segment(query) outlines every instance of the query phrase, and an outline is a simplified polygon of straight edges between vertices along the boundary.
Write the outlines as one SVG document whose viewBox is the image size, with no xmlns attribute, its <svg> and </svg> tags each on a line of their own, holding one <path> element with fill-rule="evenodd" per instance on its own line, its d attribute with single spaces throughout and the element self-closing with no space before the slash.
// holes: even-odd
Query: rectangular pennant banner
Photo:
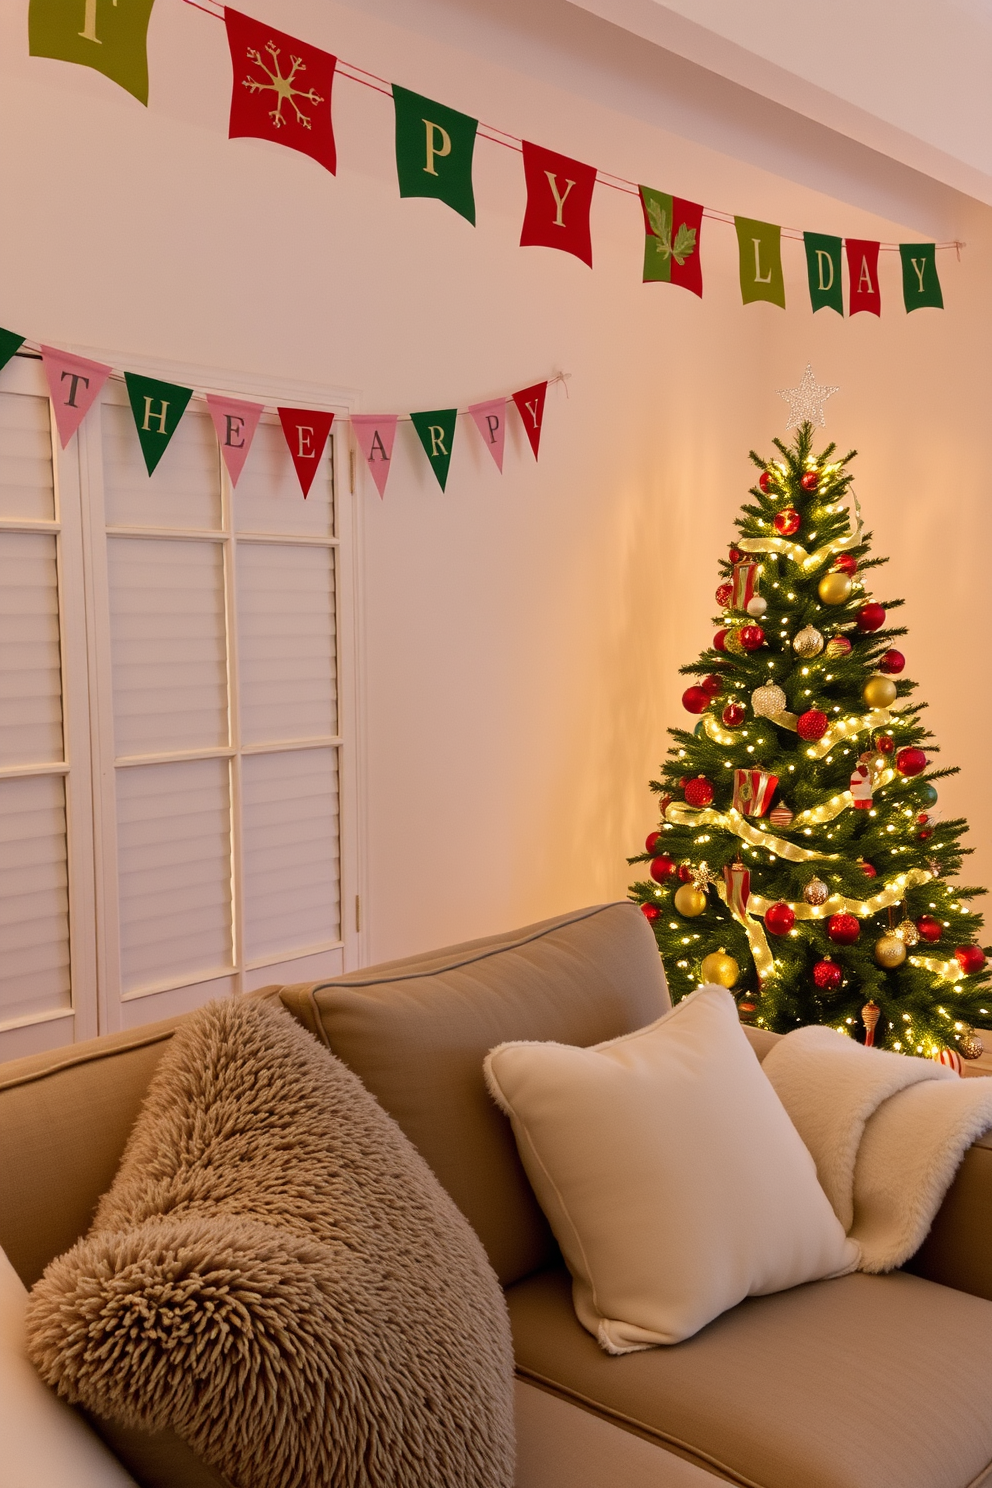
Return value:
<svg viewBox="0 0 992 1488">
<path fill-rule="evenodd" d="M 743 303 L 766 301 L 785 308 L 785 292 L 781 253 L 781 228 L 777 225 L 735 216 L 735 226 L 738 238 L 740 283 Z"/>
<path fill-rule="evenodd" d="M 236 486 L 246 460 L 261 416 L 264 410 L 264 405 L 212 394 L 207 394 L 206 400 L 225 464 L 230 476 L 232 487 Z"/>
<path fill-rule="evenodd" d="M 596 169 L 523 140 L 522 144 L 527 196 L 527 202 L 519 246 L 548 246 L 574 255 L 592 268 L 592 252 L 590 217 L 592 197 L 596 179 Z"/>
<path fill-rule="evenodd" d="M 936 266 L 936 244 L 907 243 L 899 245 L 901 259 L 904 303 L 907 312 L 927 306 L 943 308 L 942 292 Z"/>
<path fill-rule="evenodd" d="M 844 312 L 841 268 L 842 238 L 826 235 L 804 232 L 804 242 L 811 307 L 814 313 L 821 308 L 832 308 L 843 317 Z"/>
<path fill-rule="evenodd" d="M 395 137 L 397 170 L 401 197 L 426 197 L 440 199 L 475 226 L 476 218 L 472 175 L 474 146 L 479 121 L 393 84 L 392 88 L 395 110 Z"/>
<path fill-rule="evenodd" d="M 353 415 L 349 418 L 360 449 L 366 461 L 379 494 L 383 498 L 391 466 L 393 448 L 398 419 L 397 415 Z"/>
<path fill-rule="evenodd" d="M 845 244 L 848 262 L 849 282 L 849 315 L 865 312 L 880 316 L 881 306 L 877 267 L 880 244 L 872 241 L 847 239 Z"/>
<path fill-rule="evenodd" d="M 28 19 L 29 55 L 62 60 L 96 69 L 146 106 L 148 100 L 147 30 L 154 0 L 76 0 L 75 4 L 62 0 L 30 0 Z"/>
<path fill-rule="evenodd" d="M 153 473 L 165 452 L 182 418 L 192 394 L 192 389 L 150 378 L 125 372 L 124 378 L 138 436 L 149 477 Z"/>
<path fill-rule="evenodd" d="M 533 385 L 512 394 L 513 401 L 519 412 L 536 461 L 538 456 L 548 382 L 546 381 Z"/>
<path fill-rule="evenodd" d="M 498 398 L 489 400 L 469 406 L 468 411 L 474 422 L 486 447 L 489 451 L 499 470 L 502 474 L 505 439 L 505 420 L 506 398 Z"/>
<path fill-rule="evenodd" d="M 446 485 L 457 418 L 457 408 L 411 413 L 411 419 L 442 491 Z"/>
<path fill-rule="evenodd" d="M 41 349 L 43 365 L 49 388 L 61 445 L 65 448 L 99 394 L 112 370 L 110 366 L 62 352 L 54 348 L 43 345 Z"/>
<path fill-rule="evenodd" d="M 305 500 L 309 494 L 335 415 L 330 412 L 279 407 L 277 411 Z"/>
<path fill-rule="evenodd" d="M 336 150 L 331 111 L 331 94 L 337 57 L 227 7 L 224 12 L 233 70 L 229 138 L 250 137 L 267 139 L 304 153 L 335 174 Z"/>
<path fill-rule="evenodd" d="M 685 288 L 701 297 L 703 292 L 699 247 L 703 206 L 672 196 L 642 185 L 638 187 L 644 216 L 645 240 L 643 282 L 669 282 Z"/>
</svg>

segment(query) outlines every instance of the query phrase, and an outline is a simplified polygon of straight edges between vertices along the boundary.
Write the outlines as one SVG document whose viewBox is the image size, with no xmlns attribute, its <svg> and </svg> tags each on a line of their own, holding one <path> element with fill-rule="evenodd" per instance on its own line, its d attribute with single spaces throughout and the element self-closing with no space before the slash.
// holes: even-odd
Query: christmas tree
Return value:
<svg viewBox="0 0 992 1488">
<path fill-rule="evenodd" d="M 813 454 L 814 425 L 806 420 L 789 446 L 776 439 L 777 458 L 767 461 L 751 453 L 761 473 L 736 523 L 739 535 L 720 567 L 718 630 L 709 648 L 681 672 L 696 679 L 683 695 L 684 708 L 700 718 L 694 729 L 670 729 L 673 744 L 654 789 L 661 798 L 661 824 L 632 863 L 645 863 L 649 875 L 630 890 L 654 929 L 675 1001 L 706 980 L 732 988 L 744 1019 L 780 1033 L 806 1023 L 825 1023 L 877 1047 L 944 1058 L 951 1065 L 982 1050 L 971 1026 L 992 1020 L 985 955 L 978 942 L 982 919 L 968 903 L 986 890 L 952 883 L 967 851 L 959 842 L 968 824 L 934 815 L 938 781 L 956 771 L 933 766 L 937 749 L 895 643 L 906 631 L 887 622 L 902 600 L 874 600 L 868 589 L 869 573 L 887 560 L 872 556 L 846 457 L 836 458 L 834 444 Z"/>
</svg>

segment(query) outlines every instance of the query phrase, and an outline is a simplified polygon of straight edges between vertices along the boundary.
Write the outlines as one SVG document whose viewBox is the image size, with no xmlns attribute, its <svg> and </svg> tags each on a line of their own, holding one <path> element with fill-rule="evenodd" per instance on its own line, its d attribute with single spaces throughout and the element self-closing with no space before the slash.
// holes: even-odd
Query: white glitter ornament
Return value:
<svg viewBox="0 0 992 1488">
<path fill-rule="evenodd" d="M 802 658 L 810 659 L 820 654 L 825 644 L 823 635 L 812 626 L 808 625 L 796 634 L 792 641 L 793 650 Z"/>
<path fill-rule="evenodd" d="M 760 618 L 764 616 L 767 610 L 767 602 L 761 595 L 755 595 L 748 603 L 746 608 L 749 615 L 756 618 Z"/>
<path fill-rule="evenodd" d="M 755 716 L 760 717 L 773 718 L 785 710 L 787 700 L 786 695 L 782 688 L 774 684 L 766 684 L 754 690 L 751 696 L 751 705 Z"/>
</svg>

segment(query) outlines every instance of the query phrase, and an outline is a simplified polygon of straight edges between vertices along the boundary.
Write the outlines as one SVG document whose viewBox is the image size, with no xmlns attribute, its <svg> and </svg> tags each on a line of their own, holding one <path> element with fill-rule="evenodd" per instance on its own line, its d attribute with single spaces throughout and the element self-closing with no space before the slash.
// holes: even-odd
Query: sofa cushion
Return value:
<svg viewBox="0 0 992 1488">
<path fill-rule="evenodd" d="M 734 1482 L 764 1488 L 977 1488 L 992 1463 L 992 1303 L 898 1272 L 876 1277 L 858 1273 L 743 1302 L 691 1339 L 671 1347 L 610 1358 L 581 1327 L 571 1305 L 569 1273 L 560 1268 L 520 1282 L 507 1292 L 519 1374 L 669 1446 Z"/>
<path fill-rule="evenodd" d="M 477 1239 L 425 1164 L 357 1079 L 278 1008 L 243 999 L 211 1004 L 182 1024 L 162 1058 L 118 1172 L 88 1236 L 50 1266 L 32 1294 L 28 1312 L 29 1351 L 43 1378 L 71 1401 L 143 1431 L 171 1428 L 240 1488 L 325 1488 L 331 1481 L 392 1488 L 510 1488 L 513 1450 L 510 1346 L 503 1298 Z"/>
<path fill-rule="evenodd" d="M 331 981 L 283 988 L 282 1002 L 356 1073 L 413 1142 L 477 1232 L 501 1281 L 506 1285 L 558 1259 L 554 1241 L 522 1169 L 508 1120 L 489 1100 L 481 1067 L 487 1051 L 508 1039 L 536 1039 L 588 1046 L 653 1022 L 670 1004 L 654 936 L 636 905 L 626 902 L 581 910 L 510 933 L 346 975 Z"/>
</svg>

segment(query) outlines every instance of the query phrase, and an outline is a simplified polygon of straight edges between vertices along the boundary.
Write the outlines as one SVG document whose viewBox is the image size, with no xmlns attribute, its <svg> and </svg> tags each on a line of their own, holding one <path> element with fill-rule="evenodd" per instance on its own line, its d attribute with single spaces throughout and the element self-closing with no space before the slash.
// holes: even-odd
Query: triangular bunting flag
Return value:
<svg viewBox="0 0 992 1488">
<path fill-rule="evenodd" d="M 278 413 L 305 499 L 309 492 L 325 447 L 334 417 L 334 413 L 279 407 Z"/>
<path fill-rule="evenodd" d="M 457 409 L 451 409 L 411 413 L 411 419 L 443 492 L 446 485 L 457 418 Z"/>
<path fill-rule="evenodd" d="M 24 343 L 24 337 L 0 327 L 0 369 L 7 364 Z"/>
<path fill-rule="evenodd" d="M 233 87 L 228 137 L 254 137 L 268 139 L 311 156 L 331 173 L 336 173 L 336 153 L 331 110 L 331 91 L 337 59 L 332 55 L 227 7 L 224 11 L 233 69 Z"/>
<path fill-rule="evenodd" d="M 153 473 L 169 444 L 182 418 L 192 394 L 192 389 L 146 377 L 125 372 L 124 377 L 139 440 L 149 476 Z"/>
<path fill-rule="evenodd" d="M 49 387 L 61 444 L 65 448 L 99 394 L 111 371 L 112 367 L 42 345 L 41 349 L 44 370 Z"/>
<path fill-rule="evenodd" d="M 487 448 L 491 454 L 500 472 L 502 473 L 505 436 L 505 420 L 506 398 L 497 398 L 469 406 L 468 412 L 472 417 Z"/>
<path fill-rule="evenodd" d="M 236 485 L 248 455 L 264 405 L 211 394 L 207 394 L 206 399 L 223 457 L 230 476 L 232 487 Z"/>
<path fill-rule="evenodd" d="M 849 274 L 849 315 L 864 311 L 879 316 L 881 312 L 877 267 L 880 244 L 872 241 L 847 239 L 845 243 Z"/>
<path fill-rule="evenodd" d="M 527 436 L 536 460 L 538 455 L 548 382 L 544 381 L 512 394 L 513 400 L 521 416 Z"/>
<path fill-rule="evenodd" d="M 380 497 L 383 497 L 390 469 L 398 416 L 393 415 L 351 415 L 351 424 L 360 449 L 368 465 Z"/>
<path fill-rule="evenodd" d="M 527 191 L 527 202 L 519 246 L 548 246 L 573 254 L 592 268 L 592 253 L 590 219 L 591 202 L 596 179 L 596 169 L 523 140 L 523 158 Z"/>
<path fill-rule="evenodd" d="M 643 211 L 646 237 L 642 282 L 668 282 L 684 287 L 701 297 L 703 291 L 699 247 L 703 206 L 641 185 L 639 189 Z"/>
</svg>

